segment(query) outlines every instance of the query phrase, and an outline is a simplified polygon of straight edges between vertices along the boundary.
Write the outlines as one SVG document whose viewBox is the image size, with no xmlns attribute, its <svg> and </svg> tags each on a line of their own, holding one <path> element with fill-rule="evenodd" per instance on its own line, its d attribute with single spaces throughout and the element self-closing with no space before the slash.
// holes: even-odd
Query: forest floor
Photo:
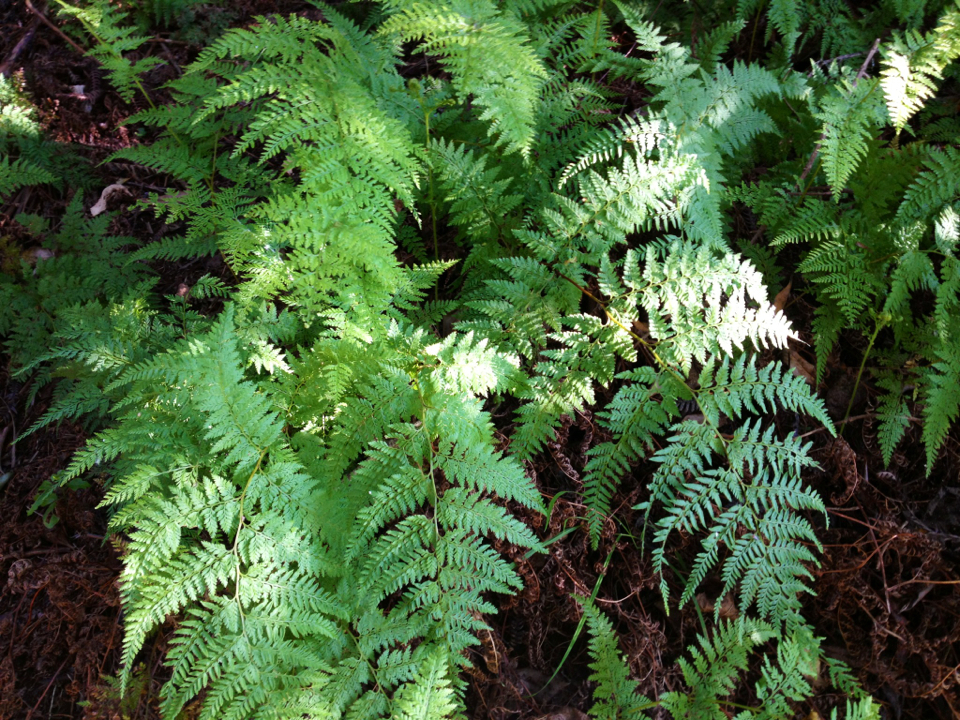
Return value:
<svg viewBox="0 0 960 720">
<path fill-rule="evenodd" d="M 831 657 L 847 661 L 890 719 L 960 717 L 960 446 L 954 431 L 930 477 L 925 476 L 919 428 L 913 425 L 888 469 L 880 458 L 872 412 L 873 391 L 868 382 L 856 393 L 850 420 L 837 440 L 818 427 L 804 427 L 820 469 L 806 478 L 828 503 L 829 527 L 818 528 L 824 551 L 805 610 Z M 29 385 L 1 372 L 0 389 L 0 718 L 156 718 L 158 693 L 167 673 L 161 661 L 175 625 L 173 617 L 142 651 L 131 691 L 121 699 L 108 678 L 118 669 L 122 635 L 119 589 L 121 541 L 108 537 L 98 486 L 63 492 L 46 515 L 27 513 L 42 483 L 64 466 L 86 437 L 82 428 L 64 424 L 18 438 L 46 410 L 52 386 L 32 398 Z M 652 468 L 640 463 L 615 500 L 617 523 L 608 522 L 599 550 L 593 552 L 582 529 L 581 476 L 586 452 L 600 432 L 589 411 L 572 419 L 528 469 L 554 507 L 546 528 L 542 518 L 527 518 L 544 538 L 575 528 L 550 546 L 548 556 L 514 557 L 527 585 L 519 596 L 503 600 L 476 654 L 468 699 L 472 717 L 581 719 L 589 697 L 585 633 L 577 633 L 581 614 L 574 596 L 596 594 L 597 603 L 614 621 L 642 692 L 653 698 L 681 683 L 675 660 L 697 635 L 700 614 L 714 610 L 705 600 L 667 615 L 648 559 L 641 546 L 642 518 L 631 508 L 641 497 Z M 19 0 L 0 0 L 0 62 L 20 79 L 41 114 L 47 135 L 90 160 L 91 184 L 83 199 L 91 207 L 102 188 L 123 179 L 135 195 L 165 187 L 165 179 L 141 168 L 102 162 L 114 151 L 137 140 L 122 121 L 139 108 L 124 103 L 101 77 L 96 62 L 83 56 Z M 12 219 L 17 213 L 35 213 L 56 221 L 69 199 L 50 188 L 21 189 L 0 208 L 0 234 L 28 251 L 34 239 Z M 820 392 L 834 416 L 843 417 L 866 340 L 855 334 L 842 337 Z M 162 31 L 145 50 L 167 61 L 146 77 L 157 105 L 167 100 L 161 87 L 195 56 L 200 38 Z M 133 195 L 113 198 L 114 232 L 148 243 L 168 230 L 148 212 L 135 208 Z M 217 10 L 195 22 L 201 33 L 222 24 L 243 25 L 260 12 L 311 12 L 305 2 L 247 0 L 229 11 Z M 158 264 L 162 291 L 168 292 L 223 263 Z M 802 286 L 780 297 L 800 336 L 810 343 L 811 308 L 805 301 Z M 783 433 L 798 429 L 796 415 L 783 413 L 775 419 Z M 821 693 L 814 703 L 823 717 L 836 697 Z M 797 344 L 789 354 L 810 360 L 812 345 Z M 751 688 L 739 691 L 749 703 Z M 721 617 L 737 612 L 722 606 Z"/>
</svg>

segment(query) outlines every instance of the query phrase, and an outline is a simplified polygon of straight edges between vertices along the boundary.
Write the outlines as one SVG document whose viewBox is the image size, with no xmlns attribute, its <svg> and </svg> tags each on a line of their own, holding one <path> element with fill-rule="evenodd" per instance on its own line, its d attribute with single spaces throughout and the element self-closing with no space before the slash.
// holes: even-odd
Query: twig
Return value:
<svg viewBox="0 0 960 720">
<path fill-rule="evenodd" d="M 867 56 L 858 72 L 853 84 L 855 88 L 858 81 L 865 76 L 868 67 L 871 61 L 878 50 L 880 42 L 880 38 L 877 38 L 867 55 Z"/>
<path fill-rule="evenodd" d="M 822 141 L 825 139 L 825 134 L 821 133 L 819 140 L 816 144 L 813 152 L 797 181 L 797 185 L 798 191 L 802 190 L 803 182 L 811 170 L 819 155 Z"/>
<path fill-rule="evenodd" d="M 20 40 L 10 53 L 7 58 L 0 67 L 0 75 L 6 77 L 10 77 L 12 66 L 20 55 L 32 40 L 39 25 L 40 21 L 39 17 L 35 17 Z"/>
<path fill-rule="evenodd" d="M 802 189 L 803 182 L 811 170 L 820 153 L 821 145 L 826 135 L 822 133 L 811 156 L 797 182 L 798 191 Z M 855 78 L 852 87 L 856 87 L 858 81 L 865 76 L 868 67 L 879 47 L 880 39 L 875 40 Z"/>
<path fill-rule="evenodd" d="M 72 548 L 68 546 L 55 546 L 57 547 L 44 548 L 32 550 L 13 555 L 18 559 L 56 553 L 60 552 L 61 553 L 69 552 Z"/>
<path fill-rule="evenodd" d="M 845 420 L 839 421 L 834 425 L 841 425 L 858 420 L 869 418 L 874 416 L 873 412 L 848 418 Z M 824 431 L 828 428 L 824 426 L 807 432 L 802 435 L 797 439 L 801 439 Z"/>
<path fill-rule="evenodd" d="M 888 615 L 893 615 L 893 612 L 890 601 L 890 593 L 885 570 L 885 564 L 883 559 L 884 551 L 878 542 L 873 528 L 871 526 L 868 530 L 870 536 L 874 543 L 877 553 L 878 564 L 880 569 L 883 582 L 884 592 Z M 884 548 L 898 535 L 895 534 L 884 543 Z M 858 507 L 863 515 L 866 516 L 862 506 L 857 502 Z M 865 472 L 868 472 L 868 465 L 865 465 Z M 869 477 L 865 478 L 869 483 Z"/>
<path fill-rule="evenodd" d="M 832 58 L 824 59 L 816 61 L 816 64 L 822 66 L 826 66 L 833 63 L 862 56 L 863 52 L 855 53 L 843 55 Z M 808 74 L 808 77 L 812 77 L 813 71 Z"/>
<path fill-rule="evenodd" d="M 69 657 L 63 661 L 63 662 L 54 674 L 37 703 L 28 713 L 25 720 L 31 720 L 32 717 L 35 711 L 39 708 L 40 704 L 67 663 Z M 29 4 L 29 0 L 25 0 L 27 1 Z"/>
<path fill-rule="evenodd" d="M 86 51 L 49 20 L 43 13 L 35 8 L 30 0 L 25 0 L 25 4 L 28 10 L 33 13 L 36 17 L 65 41 L 80 53 L 85 55 Z"/>
</svg>

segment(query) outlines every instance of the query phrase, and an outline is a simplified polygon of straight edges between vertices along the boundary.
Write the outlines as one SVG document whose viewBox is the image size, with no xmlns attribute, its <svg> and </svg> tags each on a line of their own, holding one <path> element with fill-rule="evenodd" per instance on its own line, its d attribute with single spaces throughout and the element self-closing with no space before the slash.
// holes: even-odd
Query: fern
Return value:
<svg viewBox="0 0 960 720">
<path fill-rule="evenodd" d="M 141 84 L 139 77 L 163 62 L 158 57 L 148 56 L 132 62 L 123 55 L 135 51 L 149 39 L 145 36 L 137 35 L 135 26 L 123 26 L 125 19 L 124 14 L 119 13 L 104 0 L 91 0 L 82 7 L 70 5 L 61 0 L 57 0 L 63 14 L 77 19 L 98 44 L 87 53 L 101 63 L 121 97 L 127 102 L 132 102 L 137 91 L 147 97 L 146 93 Z"/>
<path fill-rule="evenodd" d="M 880 378 L 877 384 L 887 392 L 879 401 L 878 412 L 879 429 L 878 438 L 885 465 L 889 465 L 895 449 L 904 435 L 909 423 L 910 416 L 905 397 L 903 393 L 904 389 L 901 382 L 895 376 Z"/>
<path fill-rule="evenodd" d="M 763 431 L 759 422 L 744 422 L 727 440 L 715 430 L 721 411 L 736 421 L 746 408 L 756 411 L 772 405 L 775 398 L 789 407 L 808 412 L 830 426 L 823 407 L 809 396 L 800 378 L 786 379 L 783 370 L 756 371 L 742 363 L 733 366 L 705 367 L 700 376 L 701 387 L 697 395 L 705 420 L 702 424 L 689 420 L 673 425 L 669 446 L 657 452 L 653 459 L 660 464 L 651 486 L 651 499 L 638 507 L 650 513 L 654 502 L 663 502 L 665 517 L 656 524 L 654 564 L 662 573 L 666 543 L 673 532 L 709 532 L 681 592 L 680 605 L 690 600 L 709 570 L 719 562 L 722 545 L 730 551 L 722 564 L 723 587 L 720 597 L 740 585 L 742 612 L 756 601 L 760 615 L 796 628 L 800 622 L 796 593 L 806 589 L 802 579 L 811 577 L 804 564 L 815 560 L 805 543 L 817 544 L 812 526 L 795 511 L 813 508 L 825 513 L 821 500 L 800 485 L 800 471 L 812 464 L 803 445 L 796 439 L 776 440 L 771 429 Z M 711 467 L 714 453 L 726 459 L 727 467 Z M 666 602 L 669 591 L 666 576 L 662 574 L 661 587 Z M 741 525 L 752 529 L 744 535 L 737 534 Z M 694 480 L 684 479 L 689 472 Z"/>
<path fill-rule="evenodd" d="M 595 702 L 590 711 L 590 715 L 601 720 L 616 720 L 620 718 L 638 718 L 642 710 L 653 705 L 649 700 L 638 693 L 634 682 L 630 681 L 629 670 L 625 657 L 620 653 L 617 639 L 610 622 L 591 602 L 585 602 L 583 608 L 590 636 L 589 652 L 593 661 L 590 666 L 593 673 L 589 679 L 597 684 L 593 693 Z"/>
<path fill-rule="evenodd" d="M 24 97 L 16 82 L 6 77 L 0 77 L 0 198 L 5 199 L 19 188 L 30 185 L 49 183 L 59 183 L 61 178 L 53 171 L 61 171 L 55 160 L 54 145 L 43 139 L 35 107 Z M 73 179 L 76 173 L 72 171 L 62 173 Z"/>
<path fill-rule="evenodd" d="M 761 622 L 741 619 L 720 625 L 717 633 L 710 639 L 699 637 L 699 645 L 689 648 L 693 660 L 680 659 L 679 663 L 686 683 L 693 691 L 690 695 L 674 692 L 666 694 L 661 700 L 664 707 L 676 718 L 707 718 L 719 720 L 726 717 L 717 699 L 732 692 L 737 676 L 746 668 L 750 652 L 775 635 L 769 626 Z"/>
<path fill-rule="evenodd" d="M 821 147 L 825 172 L 835 200 L 839 198 L 846 184 L 865 155 L 874 126 L 882 121 L 880 95 L 876 91 L 879 81 L 874 79 L 869 81 L 847 82 L 831 91 L 824 99 L 818 116 L 823 122 L 823 140 Z"/>
<path fill-rule="evenodd" d="M 44 423 L 84 417 L 96 431 L 59 480 L 103 472 L 113 531 L 129 537 L 123 583 L 125 678 L 154 628 L 177 615 L 161 711 L 170 719 L 192 706 L 199 717 L 449 717 L 463 715 L 469 654 L 496 608 L 494 595 L 518 592 L 522 581 L 507 557 L 546 545 L 523 520 L 541 512 L 541 497 L 521 463 L 540 452 L 566 417 L 591 407 L 607 436 L 588 452 L 582 480 L 588 530 L 596 548 L 624 477 L 653 467 L 644 509 L 666 608 L 689 603 L 705 585 L 737 597 L 741 617 L 734 623 L 704 622 L 697 648 L 680 664 L 687 686 L 654 701 L 677 717 L 727 717 L 731 694 L 750 676 L 761 704 L 740 717 L 788 717 L 812 692 L 808 676 L 821 648 L 800 613 L 820 548 L 809 512 L 825 509 L 802 475 L 815 464 L 800 437 L 779 435 L 769 416 L 788 410 L 833 430 L 822 403 L 767 352 L 797 337 L 783 313 L 771 306 L 764 273 L 732 247 L 746 247 L 775 275 L 777 248 L 794 244 L 814 304 L 819 374 L 841 332 L 891 327 L 897 352 L 916 361 L 883 381 L 881 444 L 889 460 L 909 414 L 903 386 L 917 383 L 930 466 L 958 411 L 954 312 L 958 304 L 956 152 L 950 147 L 885 145 L 884 124 L 924 119 L 927 97 L 917 90 L 897 122 L 882 96 L 890 83 L 819 62 L 809 76 L 792 70 L 792 59 L 823 29 L 830 3 L 740 3 L 706 11 L 714 29 L 692 49 L 673 41 L 691 26 L 687 10 L 662 31 L 628 2 L 584 9 L 570 2 L 397 2 L 355 23 L 368 9 L 319 6 L 320 18 L 266 16 L 215 41 L 167 88 L 174 102 L 131 117 L 159 136 L 112 159 L 147 166 L 165 188 L 144 201 L 177 232 L 145 246 L 105 235 L 108 219 L 81 220 L 77 199 L 59 233 L 47 239 L 58 255 L 3 286 L 14 310 L 2 328 L 22 373 L 60 379 Z M 609 621 L 587 603 L 595 717 L 634 717 L 653 704 L 638 694 Z M 143 42 L 111 7 L 98 3 L 69 11 L 98 36 L 96 51 L 126 99 L 155 60 L 128 61 Z M 204 276 L 178 297 L 152 292 L 150 268 L 160 262 L 222 256 L 227 280 Z M 758 18 L 778 43 L 764 62 L 725 61 Z M 950 13 L 915 51 L 948 58 Z M 732 218 L 745 207 L 755 212 L 753 236 L 734 236 Z M 671 562 L 680 533 L 692 542 L 692 564 Z M 622 87 L 639 89 L 644 106 L 627 115 Z M 3 168 L 46 168 L 22 152 Z M 875 706 L 858 697 L 847 715 L 868 718 Z M 934 297 L 934 310 L 922 317 L 915 297 Z M 613 36 L 636 42 L 628 57 Z"/>
<path fill-rule="evenodd" d="M 891 45 L 886 47 L 882 83 L 890 119 L 898 134 L 904 129 L 909 121 L 937 91 L 936 81 L 941 79 L 945 67 L 960 55 L 960 42 L 956 38 L 956 28 L 960 15 L 960 6 L 955 4 L 941 19 L 938 27 L 925 37 L 916 31 L 908 31 L 901 37 L 896 37 Z"/>
<path fill-rule="evenodd" d="M 491 2 L 451 3 L 446 7 L 417 2 L 390 2 L 386 5 L 396 13 L 381 28 L 380 32 L 386 35 L 396 34 L 401 40 L 418 40 L 423 52 L 441 54 L 454 79 L 454 87 L 462 99 L 472 94 L 483 109 L 479 116 L 481 120 L 490 122 L 490 129 L 508 149 L 527 154 L 530 149 L 539 84 L 545 77 L 545 71 L 526 40 L 524 26 L 510 13 L 500 13 Z"/>
<path fill-rule="evenodd" d="M 925 399 L 923 440 L 926 447 L 927 472 L 930 472 L 950 425 L 960 413 L 960 395 L 958 381 L 960 377 L 960 360 L 955 343 L 948 340 L 938 348 L 936 360 L 927 372 L 927 386 Z M 947 334 L 947 338 L 956 338 L 960 329 L 952 321 Z"/>
<path fill-rule="evenodd" d="M 54 176 L 46 170 L 22 159 L 18 159 L 11 162 L 8 157 L 0 158 L 0 196 L 5 196 L 24 186 L 54 182 Z"/>
</svg>

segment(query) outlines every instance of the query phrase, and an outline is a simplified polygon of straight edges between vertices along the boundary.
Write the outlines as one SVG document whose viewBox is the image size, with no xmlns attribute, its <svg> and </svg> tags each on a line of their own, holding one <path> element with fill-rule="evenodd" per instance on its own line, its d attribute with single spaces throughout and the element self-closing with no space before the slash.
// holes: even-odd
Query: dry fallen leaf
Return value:
<svg viewBox="0 0 960 720">
<path fill-rule="evenodd" d="M 580 710 L 567 706 L 546 715 L 538 717 L 537 720 L 588 720 L 588 716 Z"/>
<path fill-rule="evenodd" d="M 43 248 L 35 248 L 26 250 L 21 253 L 21 258 L 25 261 L 32 265 L 40 261 L 47 260 L 55 257 L 54 253 L 51 250 Z"/>
<path fill-rule="evenodd" d="M 855 452 L 847 442 L 841 437 L 836 437 L 832 445 L 830 451 L 834 459 L 837 470 L 837 477 L 842 477 L 845 484 L 845 490 L 842 495 L 832 494 L 830 499 L 836 506 L 841 507 L 850 499 L 858 486 L 861 478 L 857 468 L 857 457 Z"/>
<path fill-rule="evenodd" d="M 808 362 L 795 351 L 791 347 L 790 352 L 790 364 L 793 374 L 804 379 L 811 387 L 815 388 L 816 384 L 815 377 L 815 366 Z"/>
<path fill-rule="evenodd" d="M 728 593 L 723 599 L 719 613 L 720 620 L 733 620 L 740 616 L 732 593 Z"/>
<path fill-rule="evenodd" d="M 789 299 L 792 287 L 792 279 L 785 288 L 783 288 L 775 297 L 773 303 L 776 310 L 783 312 L 786 304 Z"/>
<path fill-rule="evenodd" d="M 107 210 L 107 202 L 111 196 L 118 192 L 129 193 L 123 184 L 111 184 L 102 191 L 100 198 L 95 205 L 90 208 L 91 217 L 95 217 Z"/>
</svg>

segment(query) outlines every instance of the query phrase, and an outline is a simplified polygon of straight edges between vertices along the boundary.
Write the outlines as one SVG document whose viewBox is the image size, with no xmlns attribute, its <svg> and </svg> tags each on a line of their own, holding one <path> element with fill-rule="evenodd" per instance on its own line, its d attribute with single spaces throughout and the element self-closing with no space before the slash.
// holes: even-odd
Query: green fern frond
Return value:
<svg viewBox="0 0 960 720">
<path fill-rule="evenodd" d="M 722 699 L 734 690 L 736 677 L 746 668 L 750 653 L 775 635 L 773 629 L 765 623 L 740 617 L 737 621 L 721 623 L 711 638 L 698 637 L 698 646 L 688 647 L 692 660 L 681 658 L 678 662 L 691 693 L 669 692 L 661 696 L 661 705 L 677 720 L 684 718 L 700 718 L 712 720 L 724 720 L 727 716 L 722 708 Z"/>
<path fill-rule="evenodd" d="M 927 475 L 931 471 L 936 460 L 938 452 L 945 439 L 951 424 L 960 414 L 960 352 L 954 342 L 949 342 L 936 347 L 936 360 L 925 374 L 923 415 L 924 419 L 923 440 L 926 450 L 926 461 Z M 954 319 L 950 328 L 950 338 L 959 337 L 960 329 Z"/>
<path fill-rule="evenodd" d="M 757 348 L 767 346 L 782 347 L 793 334 L 786 318 L 769 304 L 763 279 L 750 263 L 728 253 L 721 257 L 709 247 L 686 244 L 674 240 L 666 253 L 648 249 L 643 271 L 643 285 L 631 285 L 648 315 L 651 335 L 660 342 L 658 351 L 665 360 L 689 372 L 692 360 L 705 362 L 708 354 L 731 354 L 750 340 Z"/>
<path fill-rule="evenodd" d="M 67 4 L 61 0 L 57 0 L 63 14 L 77 19 L 97 43 L 88 53 L 102 64 L 121 97 L 127 102 L 132 102 L 137 91 L 143 92 L 139 77 L 164 62 L 160 58 L 148 56 L 134 62 L 125 58 L 123 54 L 139 49 L 149 38 L 136 34 L 137 26 L 125 23 L 125 13 L 119 11 L 104 0 L 91 0 L 80 7 Z"/>
<path fill-rule="evenodd" d="M 511 14 L 498 12 L 494 3 L 484 2 L 454 2 L 443 8 L 417 2 L 392 3 L 396 13 L 381 26 L 380 32 L 385 35 L 395 35 L 404 41 L 419 40 L 423 52 L 440 54 L 453 77 L 454 85 L 462 101 L 472 94 L 483 109 L 478 117 L 489 124 L 489 134 L 499 136 L 498 142 L 525 155 L 529 152 L 540 85 L 546 77 L 546 72 L 530 45 L 522 24 Z"/>
<path fill-rule="evenodd" d="M 600 416 L 600 422 L 614 434 L 614 441 L 597 444 L 588 451 L 589 459 L 584 469 L 584 503 L 591 511 L 588 520 L 592 543 L 597 547 L 604 518 L 609 514 L 612 498 L 621 478 L 627 473 L 631 464 L 653 450 L 655 437 L 662 434 L 670 418 L 670 402 L 674 399 L 668 393 L 662 404 L 657 398 L 662 392 L 659 383 L 670 381 L 648 368 L 642 368 L 620 374 L 618 378 L 630 382 L 620 389 Z"/>
<path fill-rule="evenodd" d="M 437 653 L 423 662 L 412 682 L 402 688 L 394 701 L 396 709 L 392 717 L 397 720 L 445 720 L 455 711 L 456 707 L 450 681 L 447 677 L 447 662 L 442 654 Z"/>
<path fill-rule="evenodd" d="M 941 76 L 942 69 L 931 52 L 932 44 L 915 31 L 907 31 L 903 37 L 895 37 L 891 45 L 885 47 L 883 55 L 884 68 L 881 74 L 881 80 L 890 119 L 898 133 L 905 127 L 912 116 L 916 114 L 936 91 L 937 87 L 936 82 Z"/>
<path fill-rule="evenodd" d="M 877 413 L 879 423 L 878 438 L 885 466 L 889 466 L 895 449 L 904 435 L 909 424 L 910 412 L 903 394 L 904 389 L 902 383 L 896 376 L 888 375 L 878 380 L 877 384 L 886 391 L 879 400 Z"/>
<path fill-rule="evenodd" d="M 857 83 L 844 82 L 841 87 L 829 93 L 822 101 L 820 112 L 815 115 L 824 123 L 820 151 L 827 180 L 833 192 L 834 201 L 838 200 L 848 181 L 866 155 L 868 142 L 876 131 L 877 126 L 885 120 L 886 113 L 881 103 L 880 93 L 876 92 L 879 81 L 875 79 L 862 79 Z"/>
<path fill-rule="evenodd" d="M 654 704 L 638 693 L 635 682 L 631 681 L 625 657 L 621 654 L 616 635 L 608 618 L 589 601 L 585 601 L 582 606 L 590 636 L 589 651 L 591 659 L 590 669 L 593 671 L 589 679 L 597 684 L 593 691 L 594 703 L 590 710 L 590 716 L 602 720 L 616 720 L 642 717 L 641 712 Z"/>
<path fill-rule="evenodd" d="M 906 191 L 901 205 L 897 212 L 898 220 L 906 224 L 926 219 L 943 211 L 945 207 L 954 203 L 960 195 L 960 151 L 952 147 L 948 147 L 941 150 L 932 150 L 924 162 L 925 167 Z"/>
<path fill-rule="evenodd" d="M 7 196 L 21 187 L 54 182 L 55 178 L 50 172 L 22 158 L 11 161 L 9 157 L 1 157 L 0 162 L 0 197 Z"/>
</svg>

